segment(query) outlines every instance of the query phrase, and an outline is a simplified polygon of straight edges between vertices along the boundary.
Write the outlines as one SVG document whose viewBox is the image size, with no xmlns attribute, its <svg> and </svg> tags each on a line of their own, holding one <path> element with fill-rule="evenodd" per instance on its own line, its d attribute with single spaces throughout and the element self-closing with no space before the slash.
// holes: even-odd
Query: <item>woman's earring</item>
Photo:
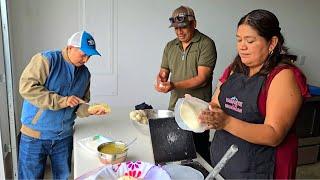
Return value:
<svg viewBox="0 0 320 180">
<path fill-rule="evenodd" d="M 273 50 L 270 49 L 269 54 L 270 55 L 274 54 L 273 53 Z"/>
</svg>

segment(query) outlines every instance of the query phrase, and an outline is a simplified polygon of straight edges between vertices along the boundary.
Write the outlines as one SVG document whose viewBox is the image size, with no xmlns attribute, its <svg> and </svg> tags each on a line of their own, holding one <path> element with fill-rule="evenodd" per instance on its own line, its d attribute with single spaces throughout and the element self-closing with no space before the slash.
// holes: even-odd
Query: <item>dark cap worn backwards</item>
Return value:
<svg viewBox="0 0 320 180">
<path fill-rule="evenodd" d="M 169 20 L 171 24 L 169 27 L 185 27 L 189 25 L 191 21 L 194 21 L 195 19 L 194 11 L 189 7 L 185 6 L 180 6 L 180 7 L 174 10 L 172 14 L 172 17 L 169 18 Z"/>
</svg>

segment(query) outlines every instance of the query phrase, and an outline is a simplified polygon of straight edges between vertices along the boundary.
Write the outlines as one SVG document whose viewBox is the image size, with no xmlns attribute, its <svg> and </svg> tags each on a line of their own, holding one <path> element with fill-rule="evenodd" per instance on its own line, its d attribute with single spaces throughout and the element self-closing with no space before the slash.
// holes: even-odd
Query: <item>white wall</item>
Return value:
<svg viewBox="0 0 320 180">
<path fill-rule="evenodd" d="M 132 106 L 144 102 L 151 104 L 156 108 L 163 109 L 167 108 L 169 95 L 159 94 L 153 88 L 154 79 L 159 69 L 163 48 L 168 41 L 175 37 L 173 30 L 168 28 L 169 24 L 168 18 L 173 10 L 182 4 L 190 6 L 195 10 L 199 30 L 214 39 L 217 47 L 218 59 L 214 72 L 215 78 L 214 83 L 223 70 L 231 61 L 235 54 L 235 38 L 236 24 L 241 17 L 253 9 L 260 8 L 269 10 L 275 13 L 279 19 L 288 46 L 292 53 L 307 57 L 304 64 L 300 66 L 308 77 L 309 84 L 320 85 L 319 79 L 320 75 L 318 59 L 320 36 L 319 37 L 320 22 L 318 18 L 320 14 L 320 1 L 316 0 L 303 1 L 299 0 L 198 0 L 190 1 L 182 0 L 178 1 L 168 0 L 78 0 L 11 0 L 9 3 L 13 59 L 15 64 L 16 86 L 21 72 L 33 54 L 41 50 L 61 48 L 65 45 L 68 36 L 79 29 L 86 28 L 96 36 L 97 46 L 103 53 L 103 58 L 93 58 L 89 64 L 89 68 L 93 72 L 92 101 L 106 102 L 113 106 Z M 104 68 L 106 72 L 101 72 Z"/>
</svg>

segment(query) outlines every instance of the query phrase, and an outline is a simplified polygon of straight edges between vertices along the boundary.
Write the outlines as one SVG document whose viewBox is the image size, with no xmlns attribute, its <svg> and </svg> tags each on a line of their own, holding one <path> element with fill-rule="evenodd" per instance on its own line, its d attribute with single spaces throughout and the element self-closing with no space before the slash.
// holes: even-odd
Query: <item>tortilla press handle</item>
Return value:
<svg viewBox="0 0 320 180">
<path fill-rule="evenodd" d="M 238 151 L 238 147 L 237 146 L 233 144 L 233 145 L 230 146 L 230 147 L 221 159 L 214 168 L 205 179 L 206 180 L 208 180 L 216 177 L 221 170 L 225 165 L 229 159 L 231 159 L 232 156 Z"/>
</svg>

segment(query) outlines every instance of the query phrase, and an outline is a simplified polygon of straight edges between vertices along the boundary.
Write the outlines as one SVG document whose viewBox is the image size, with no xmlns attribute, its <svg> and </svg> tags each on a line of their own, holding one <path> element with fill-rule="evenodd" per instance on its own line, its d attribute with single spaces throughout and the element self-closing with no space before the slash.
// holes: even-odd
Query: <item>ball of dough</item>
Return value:
<svg viewBox="0 0 320 180">
<path fill-rule="evenodd" d="M 141 115 L 139 113 L 134 117 L 139 121 L 141 120 Z"/>
<path fill-rule="evenodd" d="M 129 115 L 130 119 L 133 120 L 134 120 L 140 123 L 144 124 L 148 124 L 148 120 L 146 112 L 143 110 L 133 110 L 135 111 L 131 111 Z"/>
<path fill-rule="evenodd" d="M 131 120 L 135 120 L 136 112 L 135 111 L 131 111 L 129 115 L 129 116 Z"/>
</svg>

